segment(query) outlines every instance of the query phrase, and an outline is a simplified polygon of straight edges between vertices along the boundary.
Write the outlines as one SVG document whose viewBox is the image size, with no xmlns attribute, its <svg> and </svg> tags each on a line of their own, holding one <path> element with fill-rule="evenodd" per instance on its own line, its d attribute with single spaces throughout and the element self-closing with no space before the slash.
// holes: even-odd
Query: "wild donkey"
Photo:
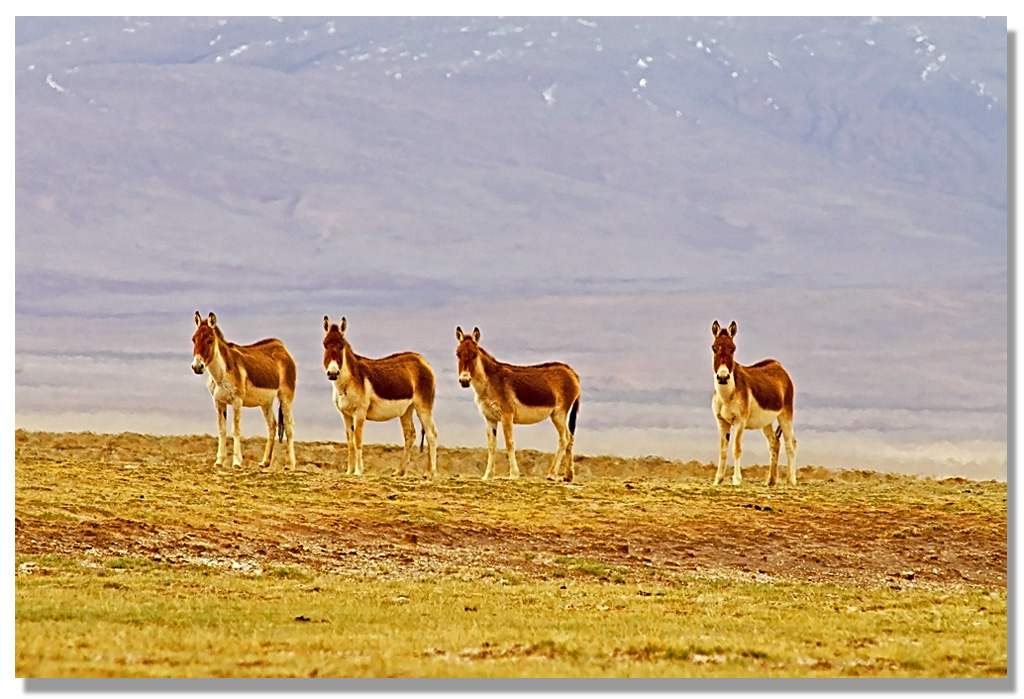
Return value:
<svg viewBox="0 0 1024 699">
<path fill-rule="evenodd" d="M 343 317 L 340 324 L 332 324 L 326 315 L 323 321 L 324 332 L 324 369 L 333 386 L 333 401 L 345 420 L 348 451 L 347 474 L 363 475 L 362 443 L 365 420 L 384 421 L 400 418 L 404 437 L 404 448 L 400 465 L 394 475 L 405 475 L 416 434 L 412 413 L 418 414 L 422 433 L 429 445 L 429 460 L 425 476 L 436 476 L 437 431 L 432 416 L 435 393 L 435 376 L 430 366 L 420 355 L 413 352 L 401 352 L 379 359 L 370 359 L 356 354 L 344 336 L 348 321 Z"/>
<path fill-rule="evenodd" d="M 225 340 L 213 312 L 204 321 L 197 310 L 195 314 L 196 331 L 193 336 L 194 354 L 191 366 L 196 375 L 207 371 L 207 386 L 213 398 L 218 419 L 218 450 L 215 464 L 221 467 L 226 453 L 226 428 L 227 406 L 233 407 L 233 465 L 237 467 L 242 465 L 240 438 L 240 414 L 243 407 L 261 407 L 267 424 L 268 437 L 261 467 L 270 466 L 273 453 L 275 426 L 280 440 L 286 438 L 288 453 L 288 466 L 295 467 L 292 407 L 296 383 L 296 364 L 282 342 L 274 338 L 265 339 L 250 345 L 241 346 Z M 272 410 L 275 397 L 279 404 L 277 424 Z"/>
<path fill-rule="evenodd" d="M 488 458 L 483 480 L 492 476 L 497 436 L 497 423 L 501 421 L 509 462 L 510 478 L 518 478 L 520 474 L 516 459 L 513 438 L 513 424 L 533 424 L 550 417 L 558 433 L 559 442 L 547 475 L 548 480 L 554 478 L 561 461 L 565 458 L 564 481 L 573 481 L 573 449 L 575 426 L 580 396 L 579 376 L 568 365 L 556 362 L 527 366 L 517 366 L 500 362 L 479 346 L 480 330 L 476 327 L 470 337 L 457 327 L 456 331 L 459 380 L 463 387 L 473 387 L 477 404 L 488 426 Z"/>
<path fill-rule="evenodd" d="M 770 466 L 766 486 L 776 484 L 780 449 L 780 436 L 785 439 L 789 473 L 788 481 L 792 485 L 796 484 L 795 450 L 796 442 L 793 431 L 794 387 L 792 380 L 779 362 L 773 359 L 766 359 L 748 367 L 735 363 L 734 356 L 736 346 L 733 340 L 737 331 L 736 321 L 732 322 L 728 330 L 722 329 L 717 320 L 712 324 L 713 344 L 713 366 L 716 383 L 711 405 L 720 429 L 720 457 L 714 484 L 718 485 L 724 476 L 731 428 L 736 427 L 733 449 L 734 464 L 733 485 L 741 484 L 741 439 L 745 429 L 762 429 L 767 439 L 770 452 Z M 779 426 L 777 430 L 772 427 L 776 418 Z"/>
</svg>

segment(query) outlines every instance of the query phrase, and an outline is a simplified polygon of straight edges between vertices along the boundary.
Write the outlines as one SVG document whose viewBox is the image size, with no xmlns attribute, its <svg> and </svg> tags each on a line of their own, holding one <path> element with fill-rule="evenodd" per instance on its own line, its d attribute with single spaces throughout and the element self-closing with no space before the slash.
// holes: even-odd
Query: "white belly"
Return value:
<svg viewBox="0 0 1024 699">
<path fill-rule="evenodd" d="M 335 382 L 334 391 L 334 401 L 336 406 L 341 413 L 347 415 L 356 415 L 365 411 L 365 418 L 370 421 L 381 422 L 398 418 L 407 412 L 412 402 L 410 399 L 394 400 L 383 400 L 373 395 L 367 395 L 345 390 L 340 392 Z"/>
<path fill-rule="evenodd" d="M 513 424 L 534 424 L 542 421 L 550 417 L 553 411 L 553 407 L 530 407 L 513 400 L 512 406 L 513 414 Z M 474 385 L 476 402 L 484 418 L 490 422 L 500 422 L 502 418 L 502 413 L 498 402 L 491 397 L 487 387 L 479 387 Z"/>
<path fill-rule="evenodd" d="M 277 395 L 277 389 L 268 389 L 256 388 L 249 386 L 243 399 L 243 406 L 248 407 L 263 406 L 272 403 Z"/>
<path fill-rule="evenodd" d="M 749 409 L 749 415 L 746 422 L 746 427 L 750 429 L 760 429 L 773 423 L 777 417 L 779 413 L 778 411 L 771 411 L 763 409 L 751 395 Z"/>
<path fill-rule="evenodd" d="M 391 420 L 399 417 L 406 413 L 411 405 L 411 400 L 392 400 L 390 401 L 374 398 L 371 402 L 366 415 L 368 420 L 380 422 Z"/>
<path fill-rule="evenodd" d="M 765 410 L 752 394 L 748 403 L 748 413 L 744 415 L 739 406 L 739 402 L 724 397 L 716 390 L 711 401 L 711 406 L 717 416 L 731 425 L 742 423 L 744 430 L 759 430 L 772 424 L 778 417 L 778 410 Z"/>
<path fill-rule="evenodd" d="M 515 408 L 514 423 L 519 424 L 534 424 L 542 421 L 550 417 L 553 411 L 552 407 L 528 407 L 516 403 Z"/>
<path fill-rule="evenodd" d="M 739 403 L 724 399 L 716 392 L 713 397 L 712 405 L 714 413 L 729 424 L 743 423 L 744 429 L 760 429 L 773 423 L 779 415 L 779 411 L 766 410 L 759 405 L 755 398 L 751 395 L 748 404 L 748 413 L 745 417 L 739 407 Z"/>
</svg>

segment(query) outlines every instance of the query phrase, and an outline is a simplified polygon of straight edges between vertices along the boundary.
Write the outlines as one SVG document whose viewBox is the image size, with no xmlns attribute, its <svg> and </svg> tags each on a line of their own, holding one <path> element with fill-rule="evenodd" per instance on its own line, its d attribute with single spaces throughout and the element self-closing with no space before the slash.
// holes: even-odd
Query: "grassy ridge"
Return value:
<svg viewBox="0 0 1024 699">
<path fill-rule="evenodd" d="M 558 485 L 536 478 L 482 483 L 482 450 L 441 450 L 441 477 L 432 481 L 386 476 L 399 457 L 391 447 L 367 447 L 367 477 L 344 477 L 334 469 L 344 445 L 298 444 L 299 470 L 213 468 L 212 438 L 16 432 L 16 676 L 627 676 L 1006 676 L 1006 485 L 803 468 L 797 488 L 713 487 L 706 464 L 584 457 L 578 485 Z M 526 453 L 529 474 L 545 470 L 547 454 Z M 246 455 L 259 454 L 259 439 L 245 444 Z"/>
</svg>

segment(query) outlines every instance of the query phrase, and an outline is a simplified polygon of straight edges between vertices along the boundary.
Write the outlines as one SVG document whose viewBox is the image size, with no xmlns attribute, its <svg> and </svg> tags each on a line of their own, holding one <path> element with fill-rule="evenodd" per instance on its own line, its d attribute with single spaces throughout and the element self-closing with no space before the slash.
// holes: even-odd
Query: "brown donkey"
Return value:
<svg viewBox="0 0 1024 699">
<path fill-rule="evenodd" d="M 561 461 L 565 458 L 564 481 L 573 481 L 573 443 L 580 396 L 579 376 L 566 364 L 555 362 L 529 366 L 517 366 L 500 362 L 479 346 L 480 330 L 476 327 L 471 335 L 465 335 L 459 327 L 456 331 L 459 380 L 463 387 L 473 387 L 477 404 L 488 426 L 488 458 L 483 480 L 492 476 L 497 436 L 497 424 L 501 421 L 509 463 L 509 478 L 518 478 L 520 474 L 516 459 L 513 438 L 513 424 L 533 424 L 550 417 L 558 433 L 558 446 L 546 477 L 554 479 Z"/>
<path fill-rule="evenodd" d="M 734 361 L 736 346 L 733 340 L 738 329 L 734 320 L 726 331 L 715 321 L 712 326 L 713 342 L 713 366 L 716 383 L 711 405 L 720 429 L 720 457 L 714 484 L 719 485 L 725 473 L 730 432 L 734 425 L 736 429 L 733 445 L 734 470 L 733 485 L 741 484 L 741 439 L 745 429 L 762 429 L 767 439 L 770 452 L 770 466 L 766 485 L 775 485 L 777 478 L 781 436 L 785 441 L 789 473 L 788 480 L 791 485 L 796 485 L 795 451 L 796 441 L 793 431 L 794 387 L 792 380 L 780 363 L 773 359 L 766 359 L 750 366 L 742 366 Z M 773 422 L 778 420 L 778 429 L 773 429 Z"/>
<path fill-rule="evenodd" d="M 324 369 L 333 386 L 333 401 L 345 420 L 348 451 L 347 474 L 363 475 L 362 443 L 365 420 L 384 422 L 399 417 L 404 435 L 404 448 L 400 465 L 394 475 L 405 475 L 416 434 L 412 413 L 419 417 L 422 433 L 429 445 L 429 460 L 425 474 L 426 478 L 436 475 L 437 432 L 432 416 L 435 393 L 435 376 L 430 366 L 420 355 L 413 352 L 401 352 L 379 359 L 371 359 L 355 354 L 344 335 L 348 323 L 344 317 L 339 324 L 333 324 L 324 316 Z"/>
<path fill-rule="evenodd" d="M 242 407 L 261 407 L 267 424 L 268 437 L 261 467 L 270 466 L 273 452 L 275 427 L 280 439 L 286 439 L 289 467 L 295 467 L 292 407 L 296 383 L 296 364 L 280 340 L 269 338 L 244 346 L 226 341 L 213 312 L 204 321 L 197 310 L 195 314 L 196 331 L 193 336 L 194 354 L 191 366 L 196 375 L 207 372 L 207 386 L 213 398 L 218 420 L 218 450 L 215 465 L 222 466 L 226 453 L 226 421 L 228 404 L 233 407 L 233 465 L 237 467 L 242 465 L 240 438 L 240 415 Z M 273 403 L 276 397 L 279 403 L 276 424 L 273 412 Z"/>
</svg>

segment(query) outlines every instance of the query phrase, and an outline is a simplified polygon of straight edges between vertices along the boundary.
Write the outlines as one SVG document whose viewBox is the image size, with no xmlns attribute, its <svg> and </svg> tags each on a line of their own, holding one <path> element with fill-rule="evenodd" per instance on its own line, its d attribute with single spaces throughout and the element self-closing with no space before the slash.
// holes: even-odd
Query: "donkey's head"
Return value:
<svg viewBox="0 0 1024 699">
<path fill-rule="evenodd" d="M 481 351 L 479 345 L 480 332 L 479 328 L 474 328 L 472 335 L 465 335 L 459 326 L 456 330 L 456 338 L 459 343 L 456 352 L 458 360 L 459 382 L 465 388 L 469 387 L 477 368 L 477 360 Z"/>
<path fill-rule="evenodd" d="M 713 357 L 713 368 L 717 382 L 722 385 L 727 385 L 732 378 L 735 364 L 734 356 L 736 348 L 733 338 L 737 331 L 737 325 L 734 320 L 727 330 L 721 327 L 716 319 L 712 326 L 712 333 L 715 339 L 712 345 Z"/>
<path fill-rule="evenodd" d="M 339 377 L 344 357 L 344 350 L 347 343 L 344 336 L 348 321 L 343 317 L 338 325 L 330 323 L 329 318 L 325 314 L 323 322 L 325 336 L 323 341 L 324 351 L 324 357 L 323 362 L 327 377 L 330 381 L 334 381 Z"/>
<path fill-rule="evenodd" d="M 197 310 L 194 317 L 197 328 L 192 337 L 194 347 L 191 368 L 197 374 L 202 374 L 207 366 L 213 361 L 217 345 L 216 315 L 211 312 L 207 319 L 203 319 Z"/>
</svg>

